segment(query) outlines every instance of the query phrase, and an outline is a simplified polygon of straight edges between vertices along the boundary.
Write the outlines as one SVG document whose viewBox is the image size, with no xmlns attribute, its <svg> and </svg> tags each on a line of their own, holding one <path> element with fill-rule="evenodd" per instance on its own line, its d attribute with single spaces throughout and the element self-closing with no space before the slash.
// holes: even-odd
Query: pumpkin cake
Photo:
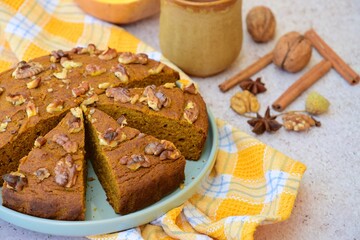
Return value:
<svg viewBox="0 0 360 240">
<path fill-rule="evenodd" d="M 162 63 L 149 59 L 146 54 L 120 53 L 110 48 L 103 51 L 97 49 L 93 43 L 84 48 L 78 47 L 70 51 L 55 50 L 48 56 L 39 57 L 28 62 L 22 61 L 18 63 L 15 69 L 11 69 L 0 74 L 0 130 L 0 175 L 16 170 L 19 160 L 29 152 L 36 137 L 45 134 L 58 124 L 70 108 L 78 106 L 82 104 L 86 105 L 91 104 L 98 100 L 98 95 L 103 94 L 108 87 L 135 87 L 144 87 L 152 84 L 159 85 L 169 82 L 174 82 L 179 79 L 179 74 Z"/>
<path fill-rule="evenodd" d="M 105 112 L 116 119 L 123 115 L 125 116 L 130 127 L 134 127 L 147 134 L 173 142 L 187 159 L 195 160 L 199 159 L 207 136 L 208 128 L 208 120 L 205 103 L 199 93 L 198 93 L 194 84 L 184 86 L 182 90 L 173 84 L 167 84 L 160 86 L 151 85 L 144 88 L 136 88 L 128 89 L 119 87 L 115 88 L 108 88 L 105 95 L 99 96 L 99 100 L 96 104 L 97 108 Z"/>
<path fill-rule="evenodd" d="M 208 122 L 205 104 L 194 83 L 181 82 L 177 72 L 162 63 L 149 59 L 147 55 L 127 52 L 117 52 L 109 47 L 103 51 L 97 49 L 92 43 L 84 48 L 78 47 L 68 51 L 53 51 L 50 55 L 37 58 L 28 62 L 22 61 L 14 68 L 0 74 L 0 162 L 0 185 L 6 180 L 3 186 L 3 205 L 21 212 L 40 217 L 68 220 L 84 220 L 84 204 L 80 205 L 80 198 L 84 191 L 84 162 L 81 156 L 84 139 L 70 139 L 83 133 L 83 131 L 59 138 L 58 142 L 78 142 L 80 153 L 63 155 L 60 148 L 51 139 L 58 129 L 65 131 L 68 120 L 79 106 L 86 112 L 91 110 L 98 114 L 103 111 L 115 119 L 125 116 L 130 126 L 121 128 L 121 136 L 126 135 L 126 141 L 110 152 L 102 145 L 105 141 L 99 142 L 94 130 L 108 131 L 90 121 L 87 136 L 90 154 L 101 162 L 93 161 L 100 179 L 116 212 L 129 213 L 153 203 L 177 188 L 183 180 L 184 158 L 195 160 L 199 159 L 207 136 Z M 58 207 L 61 196 L 47 202 L 46 197 L 52 184 L 59 196 L 61 187 L 55 185 L 55 171 L 50 169 L 39 171 L 40 179 L 32 173 L 43 167 L 42 162 L 50 163 L 55 158 L 62 165 L 70 167 L 80 166 L 76 184 L 68 189 L 65 201 L 77 201 L 72 208 L 68 205 Z M 108 176 L 112 173 L 114 165 L 109 168 L 111 153 L 128 150 L 130 151 L 121 162 L 126 162 L 126 166 L 133 162 L 145 161 L 144 166 L 140 162 L 134 165 L 141 168 L 135 171 L 133 166 L 121 169 L 118 173 L 123 175 L 115 179 Z M 164 160 L 162 155 L 137 157 L 149 143 L 169 148 L 165 154 L 182 152 L 179 159 Z M 150 189 L 144 189 L 137 185 L 132 189 L 126 182 L 133 183 L 129 176 L 133 176 Z M 48 140 L 44 146 L 33 148 L 41 135 Z M 34 183 L 44 187 L 36 190 Z M 67 175 L 75 175 L 72 169 Z M 148 182 L 141 174 L 147 175 Z M 71 189 L 77 189 L 78 195 Z M 115 185 L 119 190 L 112 190 Z M 52 210 L 49 205 L 55 204 Z M 31 194 L 38 193 L 39 197 Z M 162 185 L 160 181 L 168 183 Z M 175 83 L 180 83 L 178 88 Z M 46 176 L 43 180 L 42 173 Z"/>
<path fill-rule="evenodd" d="M 80 108 L 72 108 L 70 112 L 64 117 L 58 125 L 43 137 L 38 137 L 35 141 L 34 146 L 27 156 L 22 158 L 17 171 L 2 175 L 5 181 L 2 189 L 3 205 L 19 212 L 34 216 L 45 218 L 63 220 L 84 220 L 85 212 L 86 162 L 84 158 L 85 153 L 84 149 L 85 137 L 83 118 L 83 114 Z"/>
<path fill-rule="evenodd" d="M 89 144 L 86 148 L 87 150 L 88 158 L 92 160 L 93 167 L 106 193 L 109 202 L 117 213 L 124 214 L 130 213 L 139 210 L 152 204 L 159 200 L 179 187 L 184 180 L 184 175 L 185 159 L 171 142 L 164 140 L 159 140 L 152 136 L 141 133 L 138 130 L 125 126 L 127 122 L 125 117 L 121 116 L 117 121 L 103 112 L 92 107 L 86 114 L 86 134 Z"/>
</svg>

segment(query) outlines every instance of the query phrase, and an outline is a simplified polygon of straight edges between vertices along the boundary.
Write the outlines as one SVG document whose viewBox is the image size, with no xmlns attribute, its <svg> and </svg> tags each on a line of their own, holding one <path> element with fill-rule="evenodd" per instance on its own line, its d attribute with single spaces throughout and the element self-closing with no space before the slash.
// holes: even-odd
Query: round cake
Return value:
<svg viewBox="0 0 360 240">
<path fill-rule="evenodd" d="M 9 174 L 24 175 L 19 167 L 19 161 L 33 151 L 35 141 L 39 136 L 44 136 L 57 126 L 71 110 L 80 107 L 85 114 L 97 110 L 109 115 L 113 119 L 125 118 L 129 127 L 160 140 L 171 142 L 187 160 L 199 160 L 207 136 L 208 128 L 208 122 L 206 106 L 195 84 L 188 81 L 179 80 L 179 73 L 162 63 L 149 59 L 147 55 L 142 53 L 118 52 L 114 49 L 99 50 L 93 43 L 84 48 L 78 47 L 69 51 L 55 50 L 49 55 L 34 59 L 28 62 L 22 61 L 18 63 L 16 67 L 0 74 L 0 154 L 0 175 L 9 177 Z M 177 180 L 165 191 L 158 195 L 157 200 L 175 189 L 183 179 L 183 174 L 178 174 L 184 169 L 177 168 Z M 29 186 L 25 185 L 21 188 L 11 187 L 9 182 L 4 184 L 3 191 L 23 192 Z M 121 211 L 125 213 L 135 211 L 154 202 L 149 200 L 149 203 Z M 85 145 L 93 139 L 86 133 Z M 49 177 L 43 181 L 54 181 L 55 178 Z M 88 158 L 96 157 L 97 152 L 93 153 Z M 3 205 L 7 200 L 3 193 Z M 55 176 L 55 172 L 49 172 L 50 176 Z M 104 149 L 97 148 L 101 153 Z M 52 215 L 48 218 L 58 218 Z M 7 177 L 2 178 L 7 181 Z"/>
</svg>

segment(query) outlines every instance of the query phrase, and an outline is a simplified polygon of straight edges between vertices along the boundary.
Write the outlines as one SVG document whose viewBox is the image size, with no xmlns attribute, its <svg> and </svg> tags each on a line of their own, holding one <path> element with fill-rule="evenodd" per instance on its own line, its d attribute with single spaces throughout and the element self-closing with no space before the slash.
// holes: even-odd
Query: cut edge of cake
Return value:
<svg viewBox="0 0 360 240">
<path fill-rule="evenodd" d="M 86 130 L 87 138 L 92 144 L 87 146 L 87 151 L 88 157 L 92 162 L 96 174 L 106 193 L 109 202 L 115 212 L 124 215 L 144 208 L 158 201 L 167 195 L 179 188 L 184 181 L 185 177 L 184 169 L 186 160 L 171 142 L 164 140 L 160 140 L 152 136 L 146 135 L 135 129 L 125 126 L 127 120 L 123 117 L 119 118 L 117 121 L 100 110 L 92 108 L 86 112 Z"/>
<path fill-rule="evenodd" d="M 51 219 L 64 220 L 84 220 L 86 207 L 86 191 L 87 167 L 85 158 L 85 134 L 83 114 L 81 108 L 72 108 L 60 122 L 57 126 L 50 131 L 44 136 L 39 137 L 35 140 L 34 146 L 27 156 L 22 158 L 17 171 L 3 175 L 4 183 L 2 190 L 3 206 L 4 206 L 19 212 L 38 217 Z"/>
</svg>

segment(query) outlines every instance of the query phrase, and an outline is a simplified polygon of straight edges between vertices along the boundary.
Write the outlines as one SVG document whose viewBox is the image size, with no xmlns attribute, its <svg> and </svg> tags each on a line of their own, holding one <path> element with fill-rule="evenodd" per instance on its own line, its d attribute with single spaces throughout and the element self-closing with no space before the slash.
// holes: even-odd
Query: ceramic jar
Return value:
<svg viewBox="0 0 360 240">
<path fill-rule="evenodd" d="M 226 69 L 237 57 L 241 49 L 242 41 L 242 19 L 241 12 L 242 0 L 199 0 L 195 1 L 183 0 L 161 0 L 160 31 L 160 45 L 163 55 L 187 73 L 194 76 L 206 77 L 220 72 Z"/>
</svg>

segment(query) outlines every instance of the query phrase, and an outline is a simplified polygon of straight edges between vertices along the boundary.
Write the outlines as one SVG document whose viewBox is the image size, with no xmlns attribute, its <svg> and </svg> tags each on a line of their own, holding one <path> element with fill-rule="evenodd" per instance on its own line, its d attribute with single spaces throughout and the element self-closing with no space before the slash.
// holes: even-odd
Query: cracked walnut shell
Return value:
<svg viewBox="0 0 360 240">
<path fill-rule="evenodd" d="M 288 72 L 294 73 L 299 71 L 303 69 L 309 62 L 312 54 L 312 47 L 311 42 L 302 35 L 297 32 L 289 32 L 280 38 L 274 49 L 273 56 L 273 61 L 275 65 Z"/>
<path fill-rule="evenodd" d="M 246 20 L 247 29 L 249 33 L 254 41 L 260 43 L 264 43 L 269 41 L 273 38 L 275 34 L 276 22 L 275 18 L 271 10 L 268 8 L 264 6 L 258 6 L 253 8 L 252 8 L 247 15 Z"/>
<path fill-rule="evenodd" d="M 231 107 L 233 110 L 241 115 L 248 112 L 258 112 L 260 108 L 260 105 L 257 99 L 253 94 L 246 90 L 242 92 L 237 92 L 231 99 Z"/>
</svg>

